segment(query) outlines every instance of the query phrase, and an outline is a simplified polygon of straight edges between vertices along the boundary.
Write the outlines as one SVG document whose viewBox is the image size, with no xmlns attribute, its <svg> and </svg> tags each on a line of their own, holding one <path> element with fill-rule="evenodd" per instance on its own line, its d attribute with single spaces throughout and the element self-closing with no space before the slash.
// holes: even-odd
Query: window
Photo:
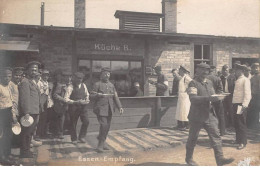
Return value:
<svg viewBox="0 0 260 169">
<path fill-rule="evenodd" d="M 112 73 L 110 79 L 110 81 L 114 84 L 119 96 L 124 97 L 134 96 L 133 95 L 131 91 L 135 82 L 138 82 L 143 89 L 143 83 L 142 70 L 142 66 L 141 61 L 124 61 L 92 60 L 83 60 L 83 59 L 78 61 L 78 70 L 84 73 L 85 77 L 84 81 L 89 89 L 90 90 L 91 90 L 95 82 L 99 81 L 100 77 L 100 73 L 102 68 L 107 67 L 111 69 Z"/>
<path fill-rule="evenodd" d="M 194 69 L 196 69 L 196 65 L 203 62 L 204 63 L 210 64 L 211 62 L 211 52 L 210 45 L 204 44 L 200 44 L 202 45 L 194 45 Z"/>
</svg>

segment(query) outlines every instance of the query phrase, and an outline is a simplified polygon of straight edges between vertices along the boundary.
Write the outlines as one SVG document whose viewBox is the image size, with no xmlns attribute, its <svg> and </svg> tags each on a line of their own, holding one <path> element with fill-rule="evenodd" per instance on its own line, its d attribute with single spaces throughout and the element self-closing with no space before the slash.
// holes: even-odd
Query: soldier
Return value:
<svg viewBox="0 0 260 169">
<path fill-rule="evenodd" d="M 237 79 L 235 83 L 235 85 L 232 102 L 233 104 L 233 108 L 236 136 L 235 144 L 239 144 L 237 148 L 238 150 L 245 148 L 245 147 L 247 143 L 247 138 L 246 134 L 247 130 L 246 122 L 247 112 L 247 108 L 250 102 L 251 98 L 251 87 L 250 80 L 244 76 L 244 71 L 247 67 L 244 65 L 236 64 L 235 70 L 235 74 Z M 240 106 L 241 110 L 240 112 L 239 108 Z"/>
<path fill-rule="evenodd" d="M 64 97 L 66 101 L 72 103 L 69 106 L 70 124 L 71 140 L 73 144 L 77 144 L 77 140 L 82 143 L 86 143 L 85 138 L 87 133 L 87 129 L 89 124 L 87 105 L 89 102 L 89 94 L 88 90 L 86 86 L 83 82 L 84 74 L 80 72 L 76 72 L 74 75 L 73 82 L 73 90 L 70 90 L 66 92 Z M 77 128 L 77 123 L 79 118 L 81 119 L 82 123 L 82 125 L 80 131 L 79 136 L 77 135 L 76 126 Z"/>
<path fill-rule="evenodd" d="M 53 98 L 54 104 L 53 108 L 55 116 L 56 124 L 56 130 L 57 138 L 61 139 L 65 138 L 63 137 L 65 116 L 68 110 L 68 104 L 70 104 L 65 98 L 65 93 L 69 91 L 71 92 L 73 89 L 71 82 L 72 73 L 67 71 L 68 72 L 64 71 L 60 74 L 62 74 L 61 78 L 57 83 L 53 94 Z"/>
<path fill-rule="evenodd" d="M 213 104 L 215 108 L 216 113 L 219 123 L 220 135 L 222 136 L 226 134 L 225 119 L 226 119 L 224 111 L 224 109 L 222 101 L 217 101 L 219 102 L 214 102 Z M 210 72 L 208 77 L 206 78 L 212 81 L 213 87 L 216 93 L 218 94 L 223 92 L 223 86 L 220 77 L 219 78 L 216 74 L 216 67 L 212 65 L 210 67 Z"/>
<path fill-rule="evenodd" d="M 168 81 L 167 77 L 163 74 L 161 70 L 161 66 L 157 66 L 154 68 L 156 75 L 157 73 L 158 78 L 157 76 L 157 82 L 150 81 L 148 82 L 156 86 L 156 96 L 169 96 Z"/>
<path fill-rule="evenodd" d="M 102 153 L 104 149 L 105 150 L 108 150 L 108 148 L 105 144 L 105 141 L 109 131 L 112 117 L 112 115 L 115 111 L 115 103 L 119 110 L 120 114 L 123 114 L 123 109 L 114 86 L 109 80 L 110 76 L 110 69 L 108 68 L 104 68 L 101 70 L 101 74 L 100 81 L 95 83 L 93 89 L 91 93 L 91 97 L 92 97 L 94 101 L 93 110 L 94 112 L 97 116 L 98 121 L 100 125 L 98 140 L 99 140 L 97 150 L 97 152 Z"/>
<path fill-rule="evenodd" d="M 225 123 L 226 127 L 232 127 L 234 123 L 233 122 L 233 116 L 232 99 L 232 95 L 230 94 L 223 100 L 224 113 L 225 119 Z M 220 77 L 222 84 L 223 88 L 223 92 L 226 93 L 230 93 L 231 88 L 231 85 L 234 83 L 230 77 L 229 72 L 229 67 L 228 65 L 224 65 L 222 68 L 222 75 Z"/>
<path fill-rule="evenodd" d="M 5 165 L 10 165 L 14 164 L 14 161 L 10 158 L 11 152 L 12 129 L 12 122 L 17 123 L 17 119 L 15 113 L 12 112 L 12 107 L 13 105 L 12 100 L 13 100 L 10 89 L 10 83 L 12 76 L 12 70 L 9 68 L 4 68 L 0 73 L 0 164 Z"/>
<path fill-rule="evenodd" d="M 259 63 L 253 63 L 252 66 L 252 70 L 253 76 L 251 79 L 251 88 L 252 98 L 250 102 L 249 107 L 247 118 L 247 123 L 249 128 L 255 128 L 259 127 L 259 119 L 260 101 L 260 80 L 259 67 Z"/>
<path fill-rule="evenodd" d="M 32 137 L 36 129 L 37 123 L 37 119 L 39 115 L 40 109 L 39 111 L 40 103 L 40 92 L 38 87 L 35 81 L 36 74 L 38 73 L 38 69 L 40 64 L 41 63 L 34 61 L 28 63 L 27 68 L 27 77 L 22 80 L 20 85 L 19 86 L 19 91 L 20 111 L 20 115 L 26 117 L 24 118 L 28 120 L 30 115 L 34 120 L 34 121 L 32 125 L 28 127 L 24 127 L 22 126 L 21 136 L 21 140 L 20 157 L 23 158 L 33 158 L 33 154 L 30 150 L 30 146 L 32 139 Z"/>
<path fill-rule="evenodd" d="M 186 146 L 186 157 L 185 161 L 186 161 L 188 165 L 196 165 L 198 164 L 192 160 L 193 153 L 201 128 L 204 128 L 207 132 L 209 136 L 211 144 L 214 150 L 216 162 L 219 166 L 231 163 L 235 159 L 229 158 L 224 158 L 222 150 L 222 142 L 221 138 L 219 134 L 218 126 L 218 122 L 212 103 L 223 99 L 212 95 L 216 94 L 215 93 L 212 82 L 206 78 L 209 73 L 210 66 L 204 63 L 197 64 L 196 72 L 196 76 L 193 81 L 190 82 L 188 90 L 188 95 L 189 93 L 191 103 L 190 112 L 188 116 L 189 121 L 190 125 L 189 135 Z"/>
</svg>

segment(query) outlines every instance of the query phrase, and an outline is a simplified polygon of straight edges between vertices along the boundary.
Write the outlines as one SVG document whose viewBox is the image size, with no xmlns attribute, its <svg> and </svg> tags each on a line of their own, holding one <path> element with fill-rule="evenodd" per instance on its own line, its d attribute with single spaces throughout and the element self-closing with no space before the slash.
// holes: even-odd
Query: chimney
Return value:
<svg viewBox="0 0 260 169">
<path fill-rule="evenodd" d="M 162 0 L 162 14 L 164 14 L 164 18 L 162 20 L 162 31 L 164 32 L 173 33 L 177 33 L 177 0 Z"/>
<path fill-rule="evenodd" d="M 74 27 L 79 28 L 85 28 L 85 0 L 74 0 Z"/>
</svg>

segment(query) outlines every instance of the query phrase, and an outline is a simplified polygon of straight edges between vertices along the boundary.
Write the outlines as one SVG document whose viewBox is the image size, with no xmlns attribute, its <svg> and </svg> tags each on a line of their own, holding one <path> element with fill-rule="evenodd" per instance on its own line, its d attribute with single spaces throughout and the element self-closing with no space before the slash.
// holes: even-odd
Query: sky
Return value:
<svg viewBox="0 0 260 169">
<path fill-rule="evenodd" d="M 260 37 L 260 0 L 178 0 L 177 13 L 177 32 L 179 33 L 202 34 L 232 36 Z M 40 10 L 41 2 L 45 2 L 45 25 L 73 27 L 74 25 L 74 0 L 0 0 L 0 22 L 5 23 L 27 24 L 38 25 L 40 24 Z M 114 16 L 115 10 L 121 10 L 145 12 L 161 13 L 161 0 L 86 0 L 86 28 L 97 28 L 118 29 L 119 25 L 118 20 Z"/>
</svg>

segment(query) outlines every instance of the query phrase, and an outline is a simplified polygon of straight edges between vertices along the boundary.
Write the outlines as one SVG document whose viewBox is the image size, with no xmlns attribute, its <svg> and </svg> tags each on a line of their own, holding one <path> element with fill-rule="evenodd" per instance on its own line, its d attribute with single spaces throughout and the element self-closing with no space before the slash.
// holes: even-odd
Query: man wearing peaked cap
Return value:
<svg viewBox="0 0 260 169">
<path fill-rule="evenodd" d="M 247 123 L 249 128 L 255 128 L 259 127 L 259 119 L 260 101 L 260 80 L 259 67 L 259 63 L 253 63 L 252 66 L 251 65 L 253 75 L 251 79 L 251 88 L 252 98 L 250 102 L 248 110 Z"/>
<path fill-rule="evenodd" d="M 91 93 L 91 98 L 93 98 L 93 111 L 97 116 L 98 121 L 100 125 L 99 133 L 98 138 L 98 143 L 97 152 L 101 153 L 105 150 L 109 150 L 105 143 L 108 133 L 109 132 L 112 118 L 112 114 L 115 113 L 115 110 L 116 106 L 119 110 L 120 114 L 124 113 L 123 112 L 123 109 L 120 101 L 118 97 L 117 92 L 113 84 L 109 81 L 110 75 L 110 74 L 107 70 L 101 72 L 100 81 L 95 83 L 93 87 L 93 91 Z"/>
<path fill-rule="evenodd" d="M 197 165 L 197 163 L 193 161 L 193 155 L 194 149 L 196 145 L 197 140 L 199 131 L 203 128 L 207 131 L 214 153 L 217 165 L 223 165 L 231 163 L 235 159 L 229 158 L 230 159 L 224 158 L 222 147 L 222 142 L 221 138 L 219 134 L 218 125 L 218 121 L 212 103 L 224 99 L 219 97 L 213 96 L 215 93 L 212 82 L 206 78 L 209 73 L 210 65 L 203 63 L 197 64 L 196 73 L 196 77 L 189 84 L 187 92 L 189 95 L 191 104 L 190 108 L 190 112 L 188 116 L 190 127 L 188 139 L 186 145 L 186 157 L 185 161 L 186 161 L 188 165 Z"/>
<path fill-rule="evenodd" d="M 30 115 L 34 120 L 34 123 L 29 127 L 23 127 L 22 125 L 21 139 L 21 143 L 20 154 L 21 158 L 33 158 L 33 154 L 30 150 L 30 145 L 32 142 L 32 137 L 36 129 L 37 124 L 39 116 L 40 109 L 40 91 L 36 83 L 36 77 L 39 72 L 38 73 L 39 66 L 39 62 L 29 62 L 27 66 L 27 77 L 24 78 L 21 82 L 19 86 L 19 98 L 20 112 L 19 112 L 21 116 L 25 116 L 25 119 L 29 119 Z"/>
<path fill-rule="evenodd" d="M 27 64 L 26 68 L 28 69 L 30 67 L 38 66 L 38 71 L 39 69 L 39 68 L 41 65 L 41 63 L 37 61 L 31 61 L 28 63 Z"/>
<path fill-rule="evenodd" d="M 70 117 L 70 124 L 71 140 L 73 144 L 76 144 L 78 140 L 80 143 L 85 143 L 85 138 L 87 133 L 87 129 L 89 124 L 87 105 L 89 102 L 89 94 L 88 90 L 86 86 L 83 82 L 84 74 L 80 72 L 75 72 L 73 78 L 72 83 L 73 89 L 66 92 L 64 98 L 68 103 L 70 103 L 68 112 Z M 77 123 L 79 118 L 81 119 L 82 123 L 82 124 L 79 135 L 77 133 L 76 126 L 77 128 Z"/>
<path fill-rule="evenodd" d="M 12 111 L 13 104 L 12 101 L 12 96 L 10 90 L 10 83 L 12 76 L 12 70 L 9 68 L 3 68 L 0 72 L 0 136 L 1 134 L 0 141 L 0 164 L 5 165 L 13 165 L 13 161 L 10 158 L 11 150 L 12 130 L 12 122 L 16 123 L 17 121 L 16 116 Z"/>
</svg>

